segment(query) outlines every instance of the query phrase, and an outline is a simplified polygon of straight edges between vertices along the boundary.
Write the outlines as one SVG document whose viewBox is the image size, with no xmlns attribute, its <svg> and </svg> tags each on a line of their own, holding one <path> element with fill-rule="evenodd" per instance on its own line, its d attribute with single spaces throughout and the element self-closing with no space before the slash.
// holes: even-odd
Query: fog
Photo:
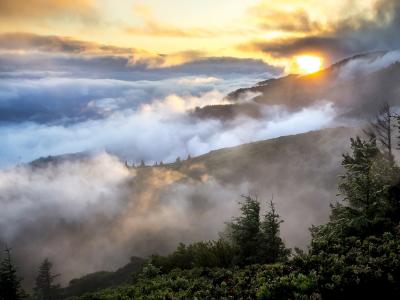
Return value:
<svg viewBox="0 0 400 300">
<path fill-rule="evenodd" d="M 38 265 L 44 258 L 49 257 L 55 264 L 57 271 L 62 274 L 61 282 L 65 282 L 72 278 L 91 272 L 105 269 L 112 270 L 127 263 L 131 255 L 146 257 L 153 253 L 164 253 L 171 250 L 180 242 L 191 242 L 200 239 L 209 239 L 217 237 L 219 231 L 223 229 L 223 223 L 234 214 L 238 190 L 227 185 L 222 186 L 212 179 L 205 177 L 198 181 L 194 181 L 182 173 L 165 169 L 155 169 L 153 174 L 141 180 L 136 178 L 135 169 L 128 170 L 117 158 L 105 153 L 101 153 L 83 160 L 48 165 L 37 168 L 27 166 L 14 168 L 0 173 L 0 241 L 13 248 L 13 254 L 19 269 L 26 279 L 26 283 L 31 283 Z M 242 192 L 247 192 L 244 185 Z"/>
<path fill-rule="evenodd" d="M 47 257 L 55 263 L 55 271 L 61 274 L 60 282 L 66 284 L 70 279 L 101 270 L 114 270 L 128 262 L 131 256 L 146 257 L 155 253 L 164 254 L 174 250 L 179 242 L 189 243 L 201 240 L 216 239 L 225 226 L 225 222 L 238 215 L 240 195 L 250 193 L 257 195 L 264 205 L 273 195 L 279 212 L 285 221 L 282 225 L 282 236 L 289 246 L 305 247 L 309 238 L 308 228 L 313 224 L 319 224 L 325 221 L 329 213 L 329 203 L 336 201 L 336 182 L 340 167 L 340 154 L 347 149 L 350 132 L 346 129 L 325 131 L 277 140 L 271 144 L 256 144 L 214 152 L 209 155 L 183 162 L 172 168 L 167 165 L 163 167 L 129 168 L 115 156 L 102 152 L 75 159 L 17 167 L 0 171 L 0 242 L 6 243 L 13 248 L 13 255 L 26 286 L 31 285 L 40 261 Z"/>
</svg>

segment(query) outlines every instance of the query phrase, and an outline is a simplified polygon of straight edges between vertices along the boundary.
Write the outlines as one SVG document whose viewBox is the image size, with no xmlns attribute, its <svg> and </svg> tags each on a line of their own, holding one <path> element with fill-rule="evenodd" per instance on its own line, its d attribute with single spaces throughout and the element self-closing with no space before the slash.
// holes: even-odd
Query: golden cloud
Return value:
<svg viewBox="0 0 400 300">
<path fill-rule="evenodd" d="M 172 37 L 208 37 L 216 35 L 215 31 L 198 28 L 182 28 L 167 24 L 160 23 L 154 15 L 152 10 L 149 6 L 141 4 L 137 4 L 133 6 L 133 11 L 136 16 L 142 20 L 142 26 L 129 26 L 125 28 L 125 32 L 129 34 L 136 35 L 145 35 L 161 37 L 163 36 Z"/>
<path fill-rule="evenodd" d="M 95 20 L 97 15 L 93 0 L 0 0 L 0 15 L 2 18 L 19 19 L 55 18 L 59 18 L 61 16 L 65 16 L 69 18 L 76 18 L 88 20 Z"/>
</svg>

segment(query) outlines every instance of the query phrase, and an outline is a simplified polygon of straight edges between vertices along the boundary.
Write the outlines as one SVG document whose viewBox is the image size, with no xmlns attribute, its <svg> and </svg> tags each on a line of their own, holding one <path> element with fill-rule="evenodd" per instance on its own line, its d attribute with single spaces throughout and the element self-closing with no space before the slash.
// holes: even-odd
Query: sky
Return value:
<svg viewBox="0 0 400 300">
<path fill-rule="evenodd" d="M 133 55 L 136 61 L 146 58 L 149 65 L 153 67 L 176 65 L 203 57 L 227 57 L 261 59 L 267 63 L 284 67 L 287 73 L 299 71 L 295 57 L 307 53 L 317 54 L 322 57 L 326 65 L 344 56 L 372 49 L 389 50 L 398 43 L 394 38 L 398 24 L 399 1 L 391 0 L 339 0 L 335 1 L 299 0 L 274 1 L 256 0 L 243 0 L 239 1 L 225 0 L 214 1 L 176 0 L 165 1 L 159 0 L 122 0 L 117 2 L 109 0 L 2 0 L 0 4 L 0 33 L 11 33 L 7 40 L 16 41 L 8 46 L 9 50 L 29 51 L 41 45 L 40 50 L 57 47 L 54 42 L 44 41 L 45 37 L 58 38 L 65 48 L 56 48 L 62 52 L 75 47 L 74 52 L 122 55 Z M 375 34 L 383 31 L 383 35 Z"/>
<path fill-rule="evenodd" d="M 302 132 L 327 126 L 319 117 L 313 122 L 303 125 L 303 118 L 287 114 L 282 107 L 265 107 L 260 110 L 265 118 L 260 122 L 244 118 L 226 124 L 220 120 L 198 120 L 190 117 L 190 112 L 206 105 L 229 104 L 225 96 L 236 89 L 254 86 L 261 81 L 294 73 L 300 74 L 314 72 L 335 62 L 359 53 L 381 50 L 399 49 L 400 3 L 394 0 L 279 1 L 249 0 L 234 1 L 148 0 L 0 0 L 0 159 L 0 169 L 46 156 L 89 151 L 110 151 L 120 157 L 134 162 L 164 160 L 172 161 L 179 155 L 198 155 L 214 149 L 281 135 Z M 328 100 L 317 107 L 303 107 L 306 113 L 317 113 L 328 121 L 332 114 Z M 288 126 L 285 118 L 301 123 Z M 155 146 L 152 139 L 163 142 L 163 147 Z M 294 112 L 302 116 L 304 111 Z M 251 131 L 245 133 L 243 127 Z"/>
</svg>

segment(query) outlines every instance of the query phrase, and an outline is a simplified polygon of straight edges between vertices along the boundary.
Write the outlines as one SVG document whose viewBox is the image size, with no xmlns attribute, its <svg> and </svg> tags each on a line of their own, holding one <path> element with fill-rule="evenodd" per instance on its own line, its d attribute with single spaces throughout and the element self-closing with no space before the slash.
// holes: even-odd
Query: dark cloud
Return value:
<svg viewBox="0 0 400 300">
<path fill-rule="evenodd" d="M 83 53 L 114 54 L 114 55 L 121 54 L 129 54 L 135 52 L 135 49 L 130 48 L 118 47 L 107 45 L 103 45 L 91 42 L 83 41 L 61 36 L 47 36 L 21 32 L 17 32 L 13 33 L 6 33 L 0 34 L 0 49 L 5 50 L 13 50 L 36 51 L 63 53 Z"/>
<path fill-rule="evenodd" d="M 204 53 L 196 51 L 188 51 L 165 55 L 161 54 L 153 55 L 139 49 L 118 47 L 71 39 L 66 37 L 54 36 L 42 36 L 29 33 L 6 33 L 0 35 L 0 71 L 17 71 L 24 70 L 70 72 L 91 77 L 95 76 L 100 77 L 132 79 L 155 79 L 167 76 L 202 74 L 209 75 L 238 73 L 236 74 L 268 72 L 275 75 L 279 74 L 282 70 L 267 64 L 260 60 L 254 59 L 223 58 L 205 57 Z M 169 67 L 169 61 L 175 59 L 183 62 Z"/>
<path fill-rule="evenodd" d="M 311 52 L 325 54 L 330 61 L 335 61 L 339 59 L 359 53 L 380 50 L 388 50 L 400 48 L 400 40 L 397 35 L 400 30 L 400 2 L 396 0 L 380 0 L 375 3 L 373 11 L 373 18 L 367 18 L 363 15 L 357 15 L 341 20 L 336 23 L 330 24 L 329 29 L 322 30 L 318 33 L 313 33 L 304 37 L 280 39 L 265 41 L 254 41 L 247 44 L 240 45 L 239 48 L 245 51 L 261 51 L 276 57 L 285 57 L 304 52 Z M 302 30 L 307 30 L 308 22 L 305 15 L 292 16 L 298 20 L 291 22 Z"/>
<path fill-rule="evenodd" d="M 306 10 L 302 9 L 299 9 L 293 12 L 289 12 L 270 8 L 268 2 L 263 5 L 259 5 L 250 10 L 251 13 L 258 18 L 258 25 L 260 29 L 269 31 L 274 30 L 289 32 L 310 32 L 321 29 L 321 25 L 319 22 L 312 20 Z"/>
<path fill-rule="evenodd" d="M 344 39 L 333 36 L 311 36 L 303 38 L 291 38 L 268 41 L 269 42 L 259 41 L 239 46 L 240 50 L 261 51 L 271 55 L 274 57 L 285 57 L 290 56 L 304 52 L 311 53 L 321 53 L 334 60 L 342 58 L 347 54 L 356 53 L 360 50 L 360 46 L 356 40 L 350 39 Z"/>
</svg>

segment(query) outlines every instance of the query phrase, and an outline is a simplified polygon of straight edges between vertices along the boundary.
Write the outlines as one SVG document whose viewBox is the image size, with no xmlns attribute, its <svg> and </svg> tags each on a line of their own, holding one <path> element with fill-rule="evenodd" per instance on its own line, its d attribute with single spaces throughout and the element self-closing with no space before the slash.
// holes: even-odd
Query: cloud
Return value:
<svg viewBox="0 0 400 300">
<path fill-rule="evenodd" d="M 106 78 L 78 78 L 85 75 L 76 72 L 71 65 L 67 75 L 59 74 L 52 74 L 49 78 L 47 72 L 31 74 L 39 77 L 26 78 L 26 71 L 19 75 L 12 71 L 12 75 L 2 79 L 0 83 L 0 121 L 5 122 L 21 122 L 32 121 L 40 123 L 71 123 L 90 120 L 104 117 L 105 112 L 101 104 L 112 103 L 112 112 L 127 110 L 136 110 L 141 104 L 150 102 L 156 99 L 162 99 L 171 94 L 188 97 L 195 96 L 216 90 L 221 98 L 232 90 L 236 89 L 245 85 L 251 86 L 269 74 L 257 74 L 263 69 L 256 64 L 243 70 L 235 70 L 244 74 L 231 74 L 229 69 L 220 68 L 222 73 L 215 72 L 216 77 L 194 75 L 184 76 L 188 73 L 212 73 L 213 69 L 218 68 L 215 64 L 204 62 L 201 67 L 187 66 L 187 70 L 176 68 L 172 70 L 164 69 L 163 72 L 149 71 L 143 73 L 139 71 L 123 72 L 117 68 L 102 70 L 100 64 L 92 66 L 99 68 L 95 74 L 93 69 L 89 75 L 101 76 Z M 203 104 L 199 103 L 199 106 L 203 106 L 210 102 L 205 100 Z M 107 79 L 107 77 L 115 77 L 118 79 Z M 64 68 L 57 68 L 61 70 L 68 71 Z"/>
<path fill-rule="evenodd" d="M 54 17 L 59 17 L 63 15 L 72 15 L 76 17 L 91 18 L 94 16 L 94 1 L 90 0 L 23 0 L 25 1 L 17 0 L 2 0 L 0 3 L 0 16 L 8 18 L 31 18 Z"/>
<path fill-rule="evenodd" d="M 367 56 L 355 58 L 349 61 L 340 68 L 339 79 L 342 80 L 349 80 L 357 78 L 359 76 L 364 76 L 386 68 L 400 61 L 400 51 L 398 50 L 379 54 Z"/>
<path fill-rule="evenodd" d="M 77 40 L 70 37 L 58 36 L 48 36 L 31 33 L 21 32 L 16 32 L 12 33 L 4 33 L 0 34 L 0 50 L 32 51 L 51 52 L 57 53 L 90 54 L 111 54 L 115 55 L 122 54 L 133 54 L 136 50 L 132 48 L 117 47 L 106 45 L 102 45 L 97 43 L 85 41 Z"/>
<path fill-rule="evenodd" d="M 318 53 L 326 56 L 331 62 L 342 58 L 362 52 L 367 52 L 377 50 L 391 50 L 400 47 L 400 43 L 397 34 L 400 28 L 400 3 L 395 0 L 381 0 L 375 2 L 371 9 L 370 13 L 366 14 L 364 10 L 358 11 L 348 16 L 348 13 L 343 13 L 343 18 L 336 20 L 332 20 L 322 26 L 312 23 L 309 19 L 306 14 L 297 12 L 288 15 L 293 19 L 289 24 L 293 24 L 293 28 L 286 28 L 285 24 L 275 23 L 277 30 L 281 25 L 283 30 L 292 31 L 290 30 L 309 32 L 300 36 L 289 36 L 265 40 L 260 39 L 239 45 L 238 48 L 244 51 L 257 52 L 261 52 L 276 58 L 282 58 L 305 52 Z M 346 5 L 343 9 L 349 9 Z"/>
<path fill-rule="evenodd" d="M 2 0 L 0 3 L 0 15 L 2 18 L 23 19 L 23 20 L 30 19 L 34 19 L 39 20 L 45 18 L 57 19 L 61 18 L 76 19 L 88 22 L 94 21 L 97 19 L 97 15 L 93 0 L 59 0 L 55 1 L 51 0 Z"/>
<path fill-rule="evenodd" d="M 294 10 L 285 10 L 271 7 L 271 3 L 262 2 L 256 6 L 249 9 L 251 16 L 256 18 L 257 25 L 260 30 L 275 31 L 279 31 L 295 33 L 307 33 L 311 32 L 320 31 L 322 26 L 319 21 L 312 20 L 310 16 L 304 8 L 298 8 Z"/>
<path fill-rule="evenodd" d="M 0 70 L 14 70 L 26 67 L 42 70 L 46 68 L 68 70 L 74 67 L 81 73 L 93 74 L 92 69 L 107 71 L 131 72 L 133 70 L 162 69 L 169 69 L 179 71 L 179 66 L 184 64 L 183 69 L 188 70 L 188 66 L 192 63 L 194 67 L 201 64 L 203 68 L 208 61 L 208 67 L 215 69 L 219 67 L 221 74 L 223 69 L 231 63 L 230 72 L 241 65 L 248 65 L 253 68 L 268 70 L 272 73 L 281 72 L 280 68 L 271 66 L 258 59 L 244 59 L 229 57 L 210 57 L 204 52 L 191 50 L 167 54 L 151 53 L 140 49 L 100 44 L 61 36 L 47 36 L 18 32 L 14 33 L 0 33 Z M 241 73 L 240 67 L 236 73 Z"/>
<path fill-rule="evenodd" d="M 105 149 L 126 160 L 138 162 L 142 159 L 149 162 L 158 161 L 174 161 L 177 156 L 198 155 L 206 153 L 212 150 L 254 141 L 285 135 L 304 132 L 331 125 L 335 114 L 330 104 L 324 104 L 302 109 L 293 113 L 287 113 L 284 107 L 260 107 L 264 117 L 260 119 L 252 119 L 248 117 L 239 117 L 228 123 L 213 119 L 197 119 L 186 113 L 190 109 L 203 105 L 224 104 L 223 95 L 215 91 L 211 91 L 197 96 L 185 96 L 171 95 L 159 101 L 154 101 L 150 104 L 142 104 L 137 111 L 119 111 L 107 115 L 120 100 L 106 99 L 88 104 L 102 111 L 108 116 L 102 119 L 78 122 L 74 124 L 56 125 L 25 122 L 1 127 L 0 132 L 3 138 L 0 142 L 1 164 L 8 165 L 19 161 L 26 162 L 41 156 L 53 155 Z"/>
<path fill-rule="evenodd" d="M 113 269 L 126 263 L 131 255 L 146 257 L 153 253 L 164 253 L 173 249 L 180 241 L 191 242 L 200 239 L 216 238 L 219 230 L 223 230 L 224 215 L 227 219 L 235 210 L 236 188 L 231 190 L 229 185 L 223 187 L 211 178 L 205 178 L 195 181 L 180 172 L 161 168 L 150 171 L 152 176 L 144 177 L 142 181 L 136 181 L 136 172 L 128 169 L 114 157 L 103 153 L 81 161 L 66 161 L 59 164 L 45 166 L 33 169 L 27 166 L 0 172 L 0 243 L 6 242 L 13 247 L 13 255 L 29 286 L 32 282 L 38 265 L 45 257 L 49 257 L 55 264 L 57 271 L 62 274 L 61 281 L 65 283 L 72 278 L 103 269 Z M 232 199 L 228 201 L 218 201 L 221 199 Z"/>
<path fill-rule="evenodd" d="M 124 31 L 129 34 L 136 35 L 144 35 L 162 37 L 181 37 L 186 38 L 200 37 L 204 37 L 216 36 L 217 32 L 200 28 L 183 28 L 174 26 L 167 24 L 162 24 L 158 21 L 153 12 L 150 6 L 142 4 L 135 4 L 133 8 L 133 12 L 136 16 L 142 20 L 142 25 L 138 26 L 130 26 L 126 27 Z"/>
<path fill-rule="evenodd" d="M 65 284 L 69 279 L 100 270 L 112 270 L 125 264 L 132 255 L 145 257 L 155 253 L 166 253 L 174 249 L 179 242 L 189 243 L 201 240 L 217 239 L 219 231 L 224 230 L 224 222 L 239 213 L 238 201 L 239 195 L 251 192 L 257 193 L 262 201 L 267 201 L 273 192 L 277 203 L 277 209 L 285 220 L 282 226 L 282 234 L 290 246 L 304 246 L 309 236 L 308 228 L 312 224 L 319 224 L 328 218 L 330 201 L 335 200 L 335 181 L 339 172 L 340 153 L 344 151 L 350 133 L 346 130 L 328 130 L 300 136 L 289 137 L 212 153 L 206 158 L 193 160 L 171 168 L 166 167 L 129 169 L 115 157 L 103 152 L 75 159 L 66 159 L 53 163 L 30 166 L 22 166 L 0 171 L 0 243 L 7 242 L 13 249 L 13 256 L 27 283 L 32 283 L 39 263 L 47 257 L 55 263 L 56 272 L 62 274 L 61 281 Z M 311 116 L 321 119 L 316 112 L 299 114 L 290 121 L 283 111 L 279 111 L 280 118 L 287 120 L 285 127 L 312 122 Z M 240 129 L 244 135 L 251 127 Z M 162 141 L 157 140 L 157 146 L 163 146 Z"/>
</svg>

